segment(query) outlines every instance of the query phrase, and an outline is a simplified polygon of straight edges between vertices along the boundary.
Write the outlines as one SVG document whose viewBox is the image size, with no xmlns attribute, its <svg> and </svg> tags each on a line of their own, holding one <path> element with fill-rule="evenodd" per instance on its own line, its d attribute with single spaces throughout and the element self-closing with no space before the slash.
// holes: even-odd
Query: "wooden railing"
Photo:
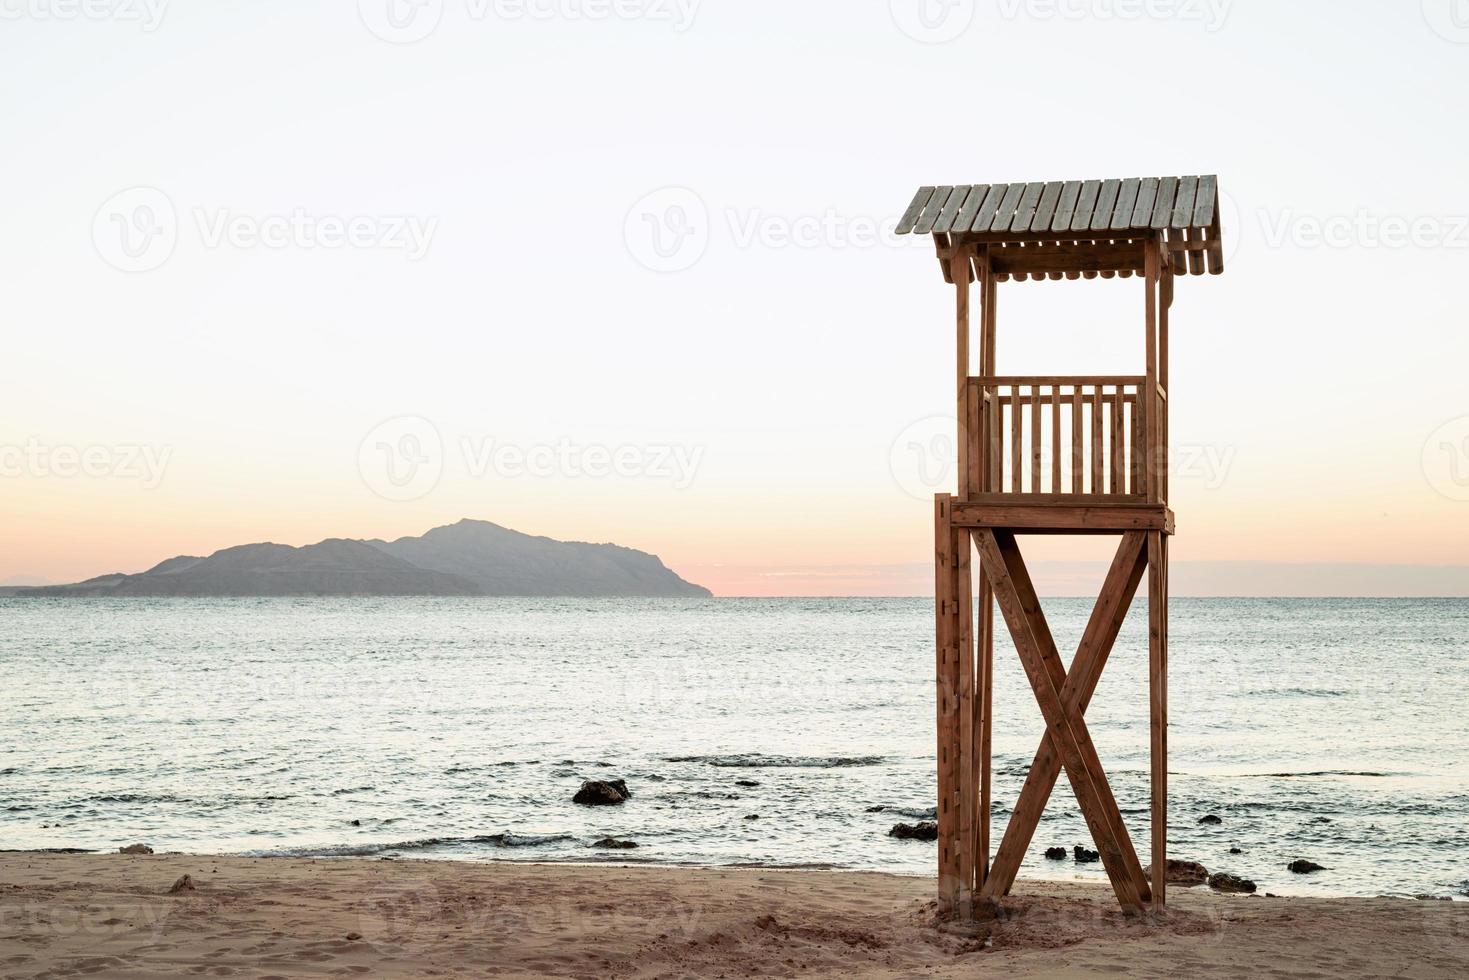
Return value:
<svg viewBox="0 0 1469 980">
<path fill-rule="evenodd" d="M 1155 392 L 1153 398 L 1139 398 L 1147 385 L 1143 376 L 995 376 L 969 378 L 969 485 L 972 493 L 1101 495 L 1142 500 L 1161 500 L 1151 480 L 1149 418 L 1162 416 L 1162 392 Z"/>
</svg>

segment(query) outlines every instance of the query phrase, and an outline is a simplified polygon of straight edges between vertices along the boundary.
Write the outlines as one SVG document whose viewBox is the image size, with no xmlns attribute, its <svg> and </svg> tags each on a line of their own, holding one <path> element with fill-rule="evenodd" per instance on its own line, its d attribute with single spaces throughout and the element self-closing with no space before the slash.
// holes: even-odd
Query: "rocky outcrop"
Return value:
<svg viewBox="0 0 1469 980">
<path fill-rule="evenodd" d="M 142 843 L 135 843 L 135 844 L 124 846 L 119 848 L 119 854 L 136 855 L 150 855 L 154 853 L 153 849 L 149 845 Z"/>
<path fill-rule="evenodd" d="M 571 801 L 576 804 L 592 806 L 618 805 L 629 799 L 631 795 L 624 780 L 585 780 Z"/>
<path fill-rule="evenodd" d="M 634 849 L 639 846 L 635 841 L 627 840 L 621 840 L 610 837 L 604 837 L 589 846 L 600 849 Z"/>
<path fill-rule="evenodd" d="M 1244 894 L 1254 894 L 1257 889 L 1255 882 L 1228 873 L 1218 872 L 1209 876 L 1208 883 L 1210 888 L 1221 893 Z"/>
<path fill-rule="evenodd" d="M 898 823 L 889 831 L 888 836 L 905 840 L 936 841 L 938 834 L 938 827 L 936 822 L 930 821 L 924 821 L 917 824 Z"/>
<path fill-rule="evenodd" d="M 1213 814 L 1209 814 L 1202 817 L 1197 822 L 1202 825 L 1217 825 L 1222 824 L 1222 818 Z"/>
<path fill-rule="evenodd" d="M 1058 847 L 1049 847 L 1045 852 L 1046 859 L 1051 860 L 1064 860 L 1067 856 L 1066 848 L 1057 846 Z"/>
<path fill-rule="evenodd" d="M 1204 884 L 1209 878 L 1209 873 L 1203 865 L 1197 862 L 1181 860 L 1167 859 L 1165 873 L 1167 883 L 1189 886 Z M 1146 877 L 1151 878 L 1152 872 L 1152 865 L 1143 868 Z"/>
<path fill-rule="evenodd" d="M 1075 862 L 1082 863 L 1094 863 L 1099 861 L 1099 853 L 1094 850 L 1090 850 L 1078 845 L 1073 847 L 1073 857 Z"/>
<path fill-rule="evenodd" d="M 1293 873 L 1298 874 L 1307 874 L 1326 869 L 1322 866 L 1311 861 L 1303 859 L 1297 859 L 1287 865 L 1287 869 Z"/>
</svg>

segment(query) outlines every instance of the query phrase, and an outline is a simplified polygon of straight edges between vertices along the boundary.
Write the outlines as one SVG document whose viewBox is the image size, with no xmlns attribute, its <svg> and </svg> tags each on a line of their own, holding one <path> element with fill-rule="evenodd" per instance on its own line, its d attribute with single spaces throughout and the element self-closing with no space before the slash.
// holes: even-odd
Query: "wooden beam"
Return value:
<svg viewBox="0 0 1469 980">
<path fill-rule="evenodd" d="M 1083 715 L 1089 704 L 1147 565 L 1146 535 L 1141 532 L 1124 533 L 1061 689 L 1061 699 L 1067 711 Z M 997 898 L 1009 893 L 1061 770 L 1061 757 L 1049 738 L 1044 738 L 1037 750 L 995 858 L 992 871 L 980 894 Z"/>
<path fill-rule="evenodd" d="M 1148 535 L 1147 556 L 1149 579 L 1149 669 L 1150 715 L 1151 823 L 1152 900 L 1156 908 L 1166 905 L 1167 825 L 1167 741 L 1168 715 L 1167 692 L 1167 580 L 1168 544 L 1166 535 L 1154 532 Z"/>
<path fill-rule="evenodd" d="M 936 754 L 937 788 L 936 818 L 938 825 L 938 902 L 940 913 L 951 914 L 957 905 L 959 878 L 955 847 L 957 786 L 955 769 L 958 750 L 957 709 L 957 658 L 958 638 L 955 632 L 956 619 L 953 615 L 956 587 L 952 549 L 951 496 L 939 493 L 935 499 L 936 688 Z"/>
<path fill-rule="evenodd" d="M 1066 675 L 1012 534 L 987 528 L 977 532 L 975 538 L 999 606 L 1004 615 L 1052 741 L 1057 748 L 1086 823 L 1097 846 L 1119 902 L 1125 911 L 1141 911 L 1143 900 L 1115 829 L 1122 822 L 1084 722 L 1078 715 L 1065 711 L 1060 692 Z"/>
<path fill-rule="evenodd" d="M 1126 531 L 1159 531 L 1170 534 L 1174 531 L 1173 513 L 1163 505 L 1134 503 L 1096 505 L 980 503 L 963 501 L 953 504 L 953 522 L 962 527 L 1008 529 L 1016 533 L 1114 533 Z"/>
</svg>

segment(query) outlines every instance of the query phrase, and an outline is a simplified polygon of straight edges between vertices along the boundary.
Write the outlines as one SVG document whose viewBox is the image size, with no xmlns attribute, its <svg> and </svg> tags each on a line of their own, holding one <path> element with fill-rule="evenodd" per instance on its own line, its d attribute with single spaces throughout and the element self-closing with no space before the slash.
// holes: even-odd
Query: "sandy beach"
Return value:
<svg viewBox="0 0 1469 980">
<path fill-rule="evenodd" d="M 1234 897 L 1176 888 L 1166 916 L 1124 919 L 1102 887 L 1070 883 L 1022 882 L 987 940 L 949 934 L 935 928 L 931 880 L 877 874 L 798 870 L 536 865 L 374 860 L 12 853 L 0 855 L 0 974 L 7 978 L 204 976 L 275 977 L 372 975 L 386 977 L 516 975 L 591 976 L 972 976 L 983 969 L 1012 977 L 1140 976 L 1459 977 L 1469 972 L 1469 903 L 1409 900 Z M 195 887 L 169 891 L 186 874 Z"/>
</svg>

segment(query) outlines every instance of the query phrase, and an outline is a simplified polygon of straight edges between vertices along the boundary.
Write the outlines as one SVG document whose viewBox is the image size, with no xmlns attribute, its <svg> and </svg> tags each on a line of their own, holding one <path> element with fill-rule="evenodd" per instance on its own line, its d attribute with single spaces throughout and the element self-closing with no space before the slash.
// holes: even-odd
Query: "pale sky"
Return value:
<svg viewBox="0 0 1469 980">
<path fill-rule="evenodd" d="M 940 446 L 952 402 L 952 300 L 928 243 L 887 234 L 919 184 L 1217 173 L 1226 196 L 1227 273 L 1180 282 L 1172 332 L 1173 559 L 1211 569 L 1210 590 L 1251 592 L 1250 562 L 1415 566 L 1348 574 L 1359 590 L 1463 591 L 1469 538 L 1469 394 L 1463 277 L 1468 268 L 1469 3 L 1458 0 L 947 0 L 563 0 L 0 0 L 0 127 L 5 140 L 0 256 L 5 342 L 0 418 L 0 582 L 73 580 L 254 540 L 306 544 L 329 536 L 394 537 L 472 516 L 537 534 L 638 546 L 721 594 L 916 594 L 928 588 L 933 494 L 952 482 L 913 446 Z M 1131 373 L 1141 367 L 1142 285 L 1102 281 L 1001 286 L 999 367 L 1006 372 Z M 1050 542 L 1038 557 L 1092 560 L 1098 547 Z M 1288 577 L 1265 576 L 1259 591 L 1295 590 Z"/>
</svg>

